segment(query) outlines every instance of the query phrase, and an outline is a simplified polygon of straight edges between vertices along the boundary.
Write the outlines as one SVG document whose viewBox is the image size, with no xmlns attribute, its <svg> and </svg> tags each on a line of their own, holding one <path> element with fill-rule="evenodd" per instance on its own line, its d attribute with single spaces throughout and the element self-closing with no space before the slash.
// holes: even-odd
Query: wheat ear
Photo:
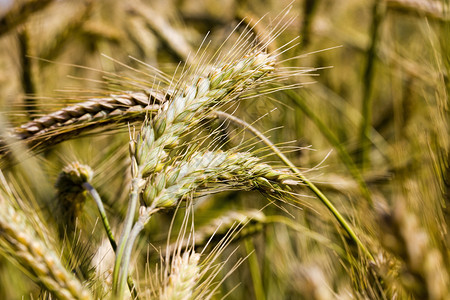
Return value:
<svg viewBox="0 0 450 300">
<path fill-rule="evenodd" d="M 122 297 L 123 295 L 129 260 L 134 242 L 147 220 L 138 221 L 136 228 L 130 237 L 139 195 L 145 183 L 142 178 L 156 171 L 158 166 L 168 157 L 163 149 L 177 145 L 182 134 L 188 129 L 193 127 L 202 115 L 205 116 L 208 109 L 225 102 L 225 98 L 231 100 L 257 83 L 274 69 L 275 59 L 272 55 L 259 51 L 254 51 L 240 59 L 212 69 L 206 76 L 197 78 L 191 84 L 175 93 L 171 99 L 163 104 L 157 114 L 150 122 L 149 126 L 144 126 L 136 141 L 130 142 L 130 151 L 132 162 L 132 183 L 129 203 L 124 228 L 119 241 L 113 277 L 113 285 L 115 289 L 116 296 Z M 156 209 L 150 207 L 148 211 L 152 212 Z M 147 214 L 143 213 L 143 217 Z"/>
<path fill-rule="evenodd" d="M 86 200 L 86 194 L 82 184 L 87 181 L 88 182 L 93 178 L 93 171 L 89 166 L 74 162 L 65 166 L 58 176 L 54 187 L 57 189 L 57 199 L 54 211 L 55 215 L 55 219 L 58 225 L 60 237 L 62 237 L 67 233 L 70 237 L 75 230 L 76 220 L 81 214 Z"/>
<path fill-rule="evenodd" d="M 9 258 L 23 267 L 31 278 L 42 285 L 51 292 L 59 299 L 91 299 L 89 292 L 85 290 L 78 280 L 64 268 L 57 255 L 41 240 L 33 227 L 27 222 L 26 218 L 20 210 L 14 208 L 9 202 L 10 195 L 0 192 L 0 249 Z"/>
<path fill-rule="evenodd" d="M 428 235 L 420 225 L 415 215 L 409 212 L 404 201 L 398 200 L 394 209 L 390 211 L 384 210 L 379 210 L 380 239 L 383 246 L 397 257 L 402 264 L 402 272 L 398 273 L 399 280 L 405 289 L 415 299 L 446 299 L 448 295 L 450 279 L 448 271 L 442 262 L 443 259 L 441 254 L 437 248 L 433 247 Z"/>
<path fill-rule="evenodd" d="M 159 298 L 162 300 L 186 300 L 191 299 L 194 289 L 196 285 L 196 281 L 200 274 L 200 268 L 198 264 L 200 257 L 200 255 L 192 251 L 193 252 L 185 252 L 182 256 L 176 255 L 172 260 L 171 272 L 166 284 Z"/>
<path fill-rule="evenodd" d="M 119 275 L 118 282 L 122 284 L 128 265 L 134 243 L 140 233 L 153 214 L 162 208 L 176 206 L 178 201 L 198 188 L 209 183 L 220 183 L 233 186 L 237 185 L 242 188 L 256 188 L 271 194 L 287 189 L 287 184 L 298 184 L 298 181 L 293 180 L 294 176 L 286 172 L 273 169 L 268 165 L 260 162 L 260 160 L 249 153 L 224 152 L 219 150 L 214 152 L 199 152 L 195 153 L 182 162 L 175 162 L 174 165 L 165 167 L 150 180 L 144 191 L 144 201 L 148 202 L 148 207 L 140 207 L 139 218 L 128 235 L 126 245 L 124 247 L 122 260 L 127 263 L 121 265 L 116 269 L 125 272 Z"/>
<path fill-rule="evenodd" d="M 449 17 L 446 13 L 446 9 L 444 3 L 440 1 L 430 0 L 387 0 L 386 4 L 389 9 L 397 10 L 405 12 L 415 13 L 429 17 L 438 20 L 449 21 Z"/>
<path fill-rule="evenodd" d="M 251 153 L 243 152 L 223 151 L 219 150 L 214 152 L 210 151 L 194 153 L 184 161 L 174 163 L 174 165 L 168 166 L 151 179 L 144 190 L 144 200 L 151 209 L 155 208 L 172 207 L 177 205 L 179 200 L 203 186 L 207 188 L 211 184 L 220 184 L 233 187 L 238 186 L 242 189 L 258 189 L 267 193 L 274 193 L 288 189 L 288 185 L 295 185 L 299 183 L 294 175 L 284 171 L 275 169 L 269 165 L 261 162 L 259 158 L 252 156 Z"/>
<path fill-rule="evenodd" d="M 149 113 L 153 113 L 157 111 L 160 103 L 166 101 L 166 95 L 157 92 L 153 90 L 149 90 L 144 92 L 131 92 L 120 94 L 114 94 L 109 97 L 103 98 L 93 99 L 75 104 L 33 120 L 18 127 L 11 130 L 9 134 L 11 138 L 24 141 L 28 147 L 38 150 L 42 149 L 49 145 L 53 145 L 76 136 L 85 131 L 117 122 L 129 122 L 143 117 Z M 0 154 L 7 151 L 6 143 L 0 140 Z"/>
</svg>

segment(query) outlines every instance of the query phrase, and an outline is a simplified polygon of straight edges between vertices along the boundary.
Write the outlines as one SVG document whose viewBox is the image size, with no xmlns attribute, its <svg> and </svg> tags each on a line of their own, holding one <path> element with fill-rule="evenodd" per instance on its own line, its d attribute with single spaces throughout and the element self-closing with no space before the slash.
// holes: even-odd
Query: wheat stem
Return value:
<svg viewBox="0 0 450 300">
<path fill-rule="evenodd" d="M 373 102 L 372 91 L 374 87 L 376 53 L 378 49 L 380 38 L 381 25 L 384 17 L 385 9 L 384 4 L 380 1 L 375 1 L 372 8 L 372 22 L 370 30 L 371 43 L 366 53 L 366 60 L 364 70 L 362 92 L 362 106 L 361 111 L 362 117 L 360 126 L 359 141 L 361 148 L 359 155 L 359 159 L 361 166 L 362 171 L 370 166 L 370 149 L 372 145 L 370 141 L 371 137 L 372 117 L 372 111 Z"/>
<path fill-rule="evenodd" d="M 251 276 L 253 284 L 253 288 L 255 295 L 256 299 L 264 300 L 266 299 L 262 281 L 261 277 L 261 273 L 257 256 L 256 255 L 256 250 L 253 243 L 252 239 L 248 238 L 244 240 L 245 247 L 248 257 L 248 262 Z"/>
<path fill-rule="evenodd" d="M 114 291 L 116 295 L 122 294 L 122 297 L 124 291 L 119 289 L 119 275 L 121 271 L 120 268 L 122 261 L 124 257 L 124 251 L 132 228 L 138 202 L 139 194 L 140 190 L 139 183 L 139 178 L 135 178 L 132 182 L 132 186 L 130 196 L 126 217 L 124 223 L 124 227 L 121 234 L 116 254 L 116 257 L 113 274 L 113 285 Z"/>
<path fill-rule="evenodd" d="M 101 217 L 101 219 L 111 245 L 115 253 L 117 250 L 117 244 L 114 237 L 104 208 L 103 203 L 100 196 L 95 188 L 88 182 L 84 182 L 82 185 L 89 193 L 96 203 Z M 129 289 L 133 296 L 133 299 L 139 299 L 135 285 L 131 277 L 127 276 L 127 282 Z"/>
<path fill-rule="evenodd" d="M 96 189 L 88 182 L 84 182 L 82 185 L 84 189 L 88 192 L 94 200 L 96 204 L 100 214 L 102 222 L 113 250 L 116 251 L 117 245 L 112 232 L 102 201 Z"/>
<path fill-rule="evenodd" d="M 131 259 L 131 253 L 137 238 L 142 230 L 143 230 L 145 225 L 150 219 L 151 215 L 160 209 L 153 209 L 152 212 L 145 212 L 145 214 L 140 213 L 139 219 L 134 225 L 131 231 L 127 240 L 126 246 L 123 253 L 123 257 L 121 261 L 120 270 L 121 270 L 118 281 L 118 291 L 119 289 L 118 295 L 119 299 L 123 298 L 125 287 L 126 279 L 129 279 L 128 273 L 129 263 Z"/>
</svg>

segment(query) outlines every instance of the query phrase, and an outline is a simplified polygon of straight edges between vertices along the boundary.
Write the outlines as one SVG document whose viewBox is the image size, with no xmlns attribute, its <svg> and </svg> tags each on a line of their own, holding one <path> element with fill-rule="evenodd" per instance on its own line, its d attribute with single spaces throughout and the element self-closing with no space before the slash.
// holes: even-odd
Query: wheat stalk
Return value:
<svg viewBox="0 0 450 300">
<path fill-rule="evenodd" d="M 42 285 L 60 299 L 91 299 L 90 295 L 88 291 L 84 289 L 80 282 L 64 268 L 56 253 L 47 246 L 39 237 L 36 231 L 28 222 L 22 211 L 14 208 L 10 203 L 12 196 L 8 193 L 0 192 L 0 250 L 9 258 L 23 267 L 31 278 Z"/>
</svg>

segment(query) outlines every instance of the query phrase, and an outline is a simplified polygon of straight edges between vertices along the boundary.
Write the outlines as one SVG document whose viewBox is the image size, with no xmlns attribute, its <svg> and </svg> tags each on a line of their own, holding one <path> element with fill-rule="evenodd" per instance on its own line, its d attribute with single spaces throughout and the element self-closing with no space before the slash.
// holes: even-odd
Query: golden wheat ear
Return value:
<svg viewBox="0 0 450 300">
<path fill-rule="evenodd" d="M 81 216 L 84 205 L 86 201 L 86 192 L 82 185 L 84 182 L 92 180 L 93 172 L 89 166 L 76 162 L 66 165 L 59 175 L 55 184 L 55 187 L 57 191 L 57 197 L 54 206 L 54 214 L 55 220 L 58 225 L 58 230 L 61 238 L 66 235 L 73 236 L 76 226 L 77 219 Z"/>
<path fill-rule="evenodd" d="M 167 100 L 168 96 L 152 89 L 141 92 L 131 92 L 119 94 L 111 94 L 110 97 L 100 98 L 96 98 L 75 104 L 36 119 L 8 131 L 9 139 L 21 141 L 25 143 L 27 147 L 35 151 L 41 151 L 60 142 L 74 138 L 94 129 L 107 126 L 116 123 L 124 124 L 138 120 L 142 120 L 145 116 L 154 114 L 159 108 L 161 104 Z M 0 139 L 0 154 L 5 155 L 9 151 L 7 143 Z"/>
<path fill-rule="evenodd" d="M 47 245 L 40 237 L 20 208 L 15 207 L 16 200 L 13 194 L 9 192 L 9 187 L 1 186 L 0 189 L 0 253 L 21 267 L 24 272 L 32 279 L 44 287 L 50 292 L 60 299 L 91 299 L 90 293 L 63 265 L 59 257 L 52 248 Z"/>
</svg>

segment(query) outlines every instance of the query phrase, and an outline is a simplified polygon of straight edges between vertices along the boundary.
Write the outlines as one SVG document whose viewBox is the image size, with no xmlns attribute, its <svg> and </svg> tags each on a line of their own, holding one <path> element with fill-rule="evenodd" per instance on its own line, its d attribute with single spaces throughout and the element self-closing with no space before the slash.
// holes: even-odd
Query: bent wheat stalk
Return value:
<svg viewBox="0 0 450 300">
<path fill-rule="evenodd" d="M 216 116 L 226 118 L 243 127 L 247 129 L 251 132 L 256 136 L 273 151 L 273 153 L 277 155 L 291 170 L 322 202 L 333 215 L 340 224 L 353 240 L 360 248 L 364 253 L 368 257 L 373 260 L 374 259 L 372 255 L 361 241 L 348 223 L 345 219 L 335 207 L 329 199 L 323 194 L 321 190 L 314 185 L 309 179 L 305 177 L 303 173 L 280 151 L 270 140 L 254 127 L 246 122 L 234 116 L 224 112 L 218 111 L 213 112 Z"/>
</svg>

